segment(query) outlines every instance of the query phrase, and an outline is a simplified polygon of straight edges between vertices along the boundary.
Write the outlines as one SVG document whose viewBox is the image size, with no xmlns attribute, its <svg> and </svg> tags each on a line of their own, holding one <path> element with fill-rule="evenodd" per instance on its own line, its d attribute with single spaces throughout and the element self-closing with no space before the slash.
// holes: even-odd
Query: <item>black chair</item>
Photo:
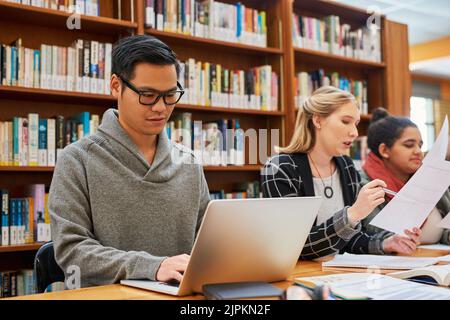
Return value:
<svg viewBox="0 0 450 320">
<path fill-rule="evenodd" d="M 53 283 L 58 282 L 64 282 L 65 278 L 63 270 L 60 268 L 55 259 L 53 242 L 48 242 L 39 248 L 36 254 L 34 261 L 34 268 L 36 280 L 36 285 L 37 293 L 44 293 L 48 286 Z"/>
</svg>

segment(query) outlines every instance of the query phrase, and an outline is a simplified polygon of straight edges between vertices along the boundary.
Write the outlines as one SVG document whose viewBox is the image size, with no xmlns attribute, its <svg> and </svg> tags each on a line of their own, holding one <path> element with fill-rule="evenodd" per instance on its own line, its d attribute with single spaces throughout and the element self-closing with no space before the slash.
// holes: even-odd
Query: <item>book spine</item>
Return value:
<svg viewBox="0 0 450 320">
<path fill-rule="evenodd" d="M 105 83 L 104 87 L 105 89 L 104 93 L 108 95 L 110 95 L 111 94 L 110 87 L 111 71 L 112 67 L 112 59 L 111 61 L 112 53 L 112 44 L 110 43 L 106 43 L 105 46 Z"/>
<path fill-rule="evenodd" d="M 44 220 L 45 224 L 44 231 L 44 237 L 46 242 L 48 242 L 52 240 L 51 235 L 51 230 L 50 226 L 51 224 L 49 210 L 48 204 L 49 194 L 47 193 L 45 193 L 45 188 L 44 190 Z"/>
<path fill-rule="evenodd" d="M 22 128 L 22 137 L 20 141 L 21 147 L 21 154 L 20 159 L 21 157 L 21 161 L 20 165 L 23 166 L 27 166 L 28 164 L 29 158 L 28 154 L 29 142 L 28 119 L 29 118 L 21 118 Z"/>
<path fill-rule="evenodd" d="M 55 166 L 56 164 L 56 128 L 55 119 L 47 119 L 47 165 L 50 166 Z"/>
<path fill-rule="evenodd" d="M 64 117 L 59 115 L 60 116 L 56 116 L 56 125 L 55 123 L 56 129 L 56 161 L 57 161 L 65 145 L 65 137 L 66 133 L 65 132 L 65 128 Z"/>
<path fill-rule="evenodd" d="M 41 51 L 37 50 L 34 50 L 34 72 L 33 87 L 36 88 L 40 88 L 40 73 L 42 72 L 41 69 Z"/>
<path fill-rule="evenodd" d="M 38 153 L 38 162 L 39 166 L 47 166 L 47 119 L 39 119 L 39 132 Z"/>
<path fill-rule="evenodd" d="M 90 93 L 97 93 L 97 89 L 98 69 L 98 55 L 99 43 L 96 41 L 91 41 L 91 45 L 90 52 L 91 55 L 90 60 L 90 71 L 89 75 L 90 79 Z"/>
<path fill-rule="evenodd" d="M 88 93 L 90 93 L 90 63 L 91 55 L 90 50 L 91 52 L 91 45 L 90 41 L 84 40 L 83 43 L 83 92 Z"/>
<path fill-rule="evenodd" d="M 17 214 L 17 203 L 16 199 L 11 199 L 10 202 L 10 244 L 13 245 L 17 245 L 18 243 L 18 235 Z"/>
<path fill-rule="evenodd" d="M 155 26 L 155 15 L 154 0 L 146 0 L 146 26 L 150 28 L 154 28 Z"/>
<path fill-rule="evenodd" d="M 20 147 L 19 140 L 20 142 L 19 137 L 19 117 L 14 117 L 13 120 L 13 135 L 14 133 L 13 140 L 13 148 L 14 146 L 13 154 L 13 158 L 14 166 L 19 166 L 20 164 L 20 160 L 19 145 Z"/>
<path fill-rule="evenodd" d="M 9 205 L 9 195 L 7 190 L 0 190 L 1 199 L 0 199 L 2 204 L 1 209 L 1 231 L 2 235 L 1 240 L 1 245 L 5 246 L 10 244 L 10 224 Z"/>
<path fill-rule="evenodd" d="M 59 90 L 58 83 L 59 72 L 58 71 L 60 65 L 59 63 L 58 46 L 50 46 L 52 51 L 51 68 L 51 84 L 50 89 L 57 90 Z"/>
<path fill-rule="evenodd" d="M 25 242 L 25 232 L 24 215 L 23 200 L 21 199 L 17 199 L 17 244 L 21 245 L 26 243 Z"/>
</svg>

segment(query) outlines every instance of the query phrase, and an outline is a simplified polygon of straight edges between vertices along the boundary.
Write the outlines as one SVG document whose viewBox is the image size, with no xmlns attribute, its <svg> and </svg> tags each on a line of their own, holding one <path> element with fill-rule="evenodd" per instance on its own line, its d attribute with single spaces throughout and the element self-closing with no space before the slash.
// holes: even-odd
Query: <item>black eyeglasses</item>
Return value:
<svg viewBox="0 0 450 320">
<path fill-rule="evenodd" d="M 156 105 L 162 96 L 165 105 L 173 105 L 177 104 L 185 92 L 180 84 L 177 80 L 177 86 L 179 90 L 171 90 L 167 92 L 163 92 L 148 90 L 139 90 L 133 85 L 122 77 L 118 75 L 118 76 L 126 86 L 139 95 L 139 102 L 144 105 L 149 106 Z"/>
</svg>

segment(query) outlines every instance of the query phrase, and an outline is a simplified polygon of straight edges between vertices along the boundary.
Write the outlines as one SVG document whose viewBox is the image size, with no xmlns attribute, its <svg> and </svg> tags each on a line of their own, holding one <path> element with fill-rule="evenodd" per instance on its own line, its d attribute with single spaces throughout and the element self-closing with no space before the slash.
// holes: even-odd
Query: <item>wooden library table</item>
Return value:
<svg viewBox="0 0 450 320">
<path fill-rule="evenodd" d="M 200 300 L 204 299 L 203 295 L 199 294 L 183 297 L 177 297 L 125 286 L 118 284 L 109 285 L 56 292 L 11 298 L 15 300 L 99 300 L 97 299 L 106 300 L 172 300 L 176 299 L 191 300 Z M 286 289 L 293 284 L 293 279 L 297 277 L 302 277 L 322 275 L 337 273 L 342 273 L 342 271 L 322 271 L 321 262 L 309 261 L 299 261 L 288 279 L 284 281 L 273 283 L 276 286 L 282 289 Z M 429 257 L 435 257 L 450 254 L 450 251 L 436 250 L 418 249 L 412 256 Z"/>
</svg>

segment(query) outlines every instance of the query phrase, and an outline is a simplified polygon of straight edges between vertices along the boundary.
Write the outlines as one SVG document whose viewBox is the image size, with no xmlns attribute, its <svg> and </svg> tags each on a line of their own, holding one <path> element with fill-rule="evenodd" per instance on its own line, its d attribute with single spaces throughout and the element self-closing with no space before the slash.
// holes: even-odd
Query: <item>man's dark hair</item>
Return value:
<svg viewBox="0 0 450 320">
<path fill-rule="evenodd" d="M 390 149 L 401 136 L 405 128 L 409 127 L 413 127 L 417 128 L 417 125 L 412 122 L 409 118 L 393 116 L 390 116 L 386 109 L 380 107 L 374 110 L 372 114 L 372 119 L 368 131 L 368 146 L 375 155 L 381 158 L 379 151 L 379 147 L 383 142 Z"/>
<path fill-rule="evenodd" d="M 134 77 L 135 66 L 137 63 L 144 62 L 157 65 L 175 65 L 177 76 L 178 77 L 180 73 L 180 66 L 175 53 L 173 52 L 171 48 L 161 41 L 154 37 L 147 35 L 137 35 L 120 39 L 114 46 L 112 53 L 112 74 L 120 75 L 127 80 L 132 80 Z"/>
</svg>

